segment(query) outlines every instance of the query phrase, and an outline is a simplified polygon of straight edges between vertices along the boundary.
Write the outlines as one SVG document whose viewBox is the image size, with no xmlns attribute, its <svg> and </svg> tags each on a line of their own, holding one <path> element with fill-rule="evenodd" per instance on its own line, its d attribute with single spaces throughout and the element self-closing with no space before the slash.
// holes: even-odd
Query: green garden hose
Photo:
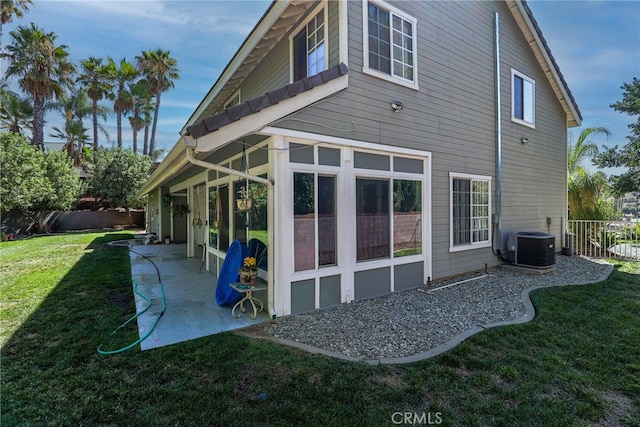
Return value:
<svg viewBox="0 0 640 427">
<path fill-rule="evenodd" d="M 161 297 L 162 309 L 149 331 L 145 335 L 134 342 L 124 347 L 114 350 L 102 350 L 103 342 L 98 346 L 97 351 L 100 354 L 107 355 L 121 353 L 139 344 L 151 335 L 159 321 L 165 312 L 166 308 L 164 289 L 159 270 L 155 263 L 151 259 L 144 255 L 132 250 L 129 247 L 129 251 L 141 256 L 151 262 L 156 270 L 161 290 Z M 132 277 L 134 292 L 143 298 L 147 302 L 147 306 L 141 311 L 137 313 L 109 334 L 109 336 L 115 335 L 119 330 L 123 328 L 143 314 L 150 308 L 152 304 L 151 299 L 139 291 L 137 282 Z"/>
</svg>

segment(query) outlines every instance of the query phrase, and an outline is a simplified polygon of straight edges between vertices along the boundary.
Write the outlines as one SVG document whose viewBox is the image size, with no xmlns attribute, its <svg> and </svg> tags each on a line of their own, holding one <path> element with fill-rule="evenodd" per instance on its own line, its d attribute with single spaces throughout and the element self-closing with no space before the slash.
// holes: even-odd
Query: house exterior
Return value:
<svg viewBox="0 0 640 427">
<path fill-rule="evenodd" d="M 498 265 L 510 232 L 539 231 L 558 236 L 558 252 L 566 219 L 566 166 L 567 128 L 581 125 L 581 114 L 525 1 L 413 2 L 384 0 L 312 1 L 274 1 L 183 127 L 179 140 L 139 193 L 148 197 L 147 231 L 187 242 L 187 256 L 199 256 L 204 245 L 207 270 L 218 273 L 231 241 L 258 239 L 268 247 L 260 274 L 268 283 L 267 307 L 272 317 L 297 313 L 413 288 L 437 280 Z M 191 212 L 182 218 L 171 216 L 169 203 L 188 203 Z M 251 197 L 252 209 L 237 209 L 236 198 Z"/>
</svg>

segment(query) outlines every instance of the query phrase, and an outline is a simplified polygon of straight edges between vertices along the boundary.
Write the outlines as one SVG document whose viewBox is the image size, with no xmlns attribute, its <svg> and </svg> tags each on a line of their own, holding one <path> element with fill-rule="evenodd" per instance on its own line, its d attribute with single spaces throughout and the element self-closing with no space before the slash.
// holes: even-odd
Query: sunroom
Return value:
<svg viewBox="0 0 640 427">
<path fill-rule="evenodd" d="M 338 66 L 228 109 L 193 125 L 151 177 L 141 192 L 149 196 L 149 230 L 163 235 L 169 230 L 174 236 L 176 224 L 187 223 L 187 257 L 203 257 L 203 267 L 219 276 L 228 250 L 234 239 L 246 244 L 258 241 L 263 250 L 255 254 L 260 266 L 259 277 L 268 284 L 266 295 L 262 295 L 270 316 L 282 316 L 373 297 L 422 285 L 431 275 L 431 154 L 427 152 L 325 135 L 277 125 L 294 117 L 296 112 L 346 88 L 346 67 Z M 167 209 L 161 206 L 161 198 L 166 195 L 186 195 L 189 212 L 184 220 L 170 219 Z M 246 206 L 246 199 L 251 199 L 251 206 Z"/>
</svg>

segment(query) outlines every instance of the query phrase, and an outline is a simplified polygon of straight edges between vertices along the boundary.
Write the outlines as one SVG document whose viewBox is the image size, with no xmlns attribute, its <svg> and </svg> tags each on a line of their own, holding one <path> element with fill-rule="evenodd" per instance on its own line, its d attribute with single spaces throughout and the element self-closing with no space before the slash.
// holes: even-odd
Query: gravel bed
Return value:
<svg viewBox="0 0 640 427">
<path fill-rule="evenodd" d="M 413 356 L 427 352 L 447 342 L 457 335 L 474 328 L 493 323 L 520 319 L 525 313 L 525 307 L 520 299 L 524 289 L 562 285 L 583 284 L 601 280 L 610 272 L 612 267 L 604 262 L 580 257 L 556 256 L 556 271 L 540 275 L 527 274 L 504 268 L 489 269 L 487 277 L 480 278 L 484 273 L 462 276 L 418 288 L 302 314 L 287 316 L 265 324 L 254 326 L 247 332 L 309 345 L 325 351 L 363 360 L 393 359 Z M 468 279 L 475 279 L 439 290 L 434 289 Z"/>
</svg>

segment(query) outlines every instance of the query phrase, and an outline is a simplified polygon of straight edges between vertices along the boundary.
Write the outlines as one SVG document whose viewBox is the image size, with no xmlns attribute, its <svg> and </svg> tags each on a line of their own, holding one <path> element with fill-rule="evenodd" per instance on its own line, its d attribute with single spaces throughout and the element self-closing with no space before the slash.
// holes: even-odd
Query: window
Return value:
<svg viewBox="0 0 640 427">
<path fill-rule="evenodd" d="M 365 18 L 364 27 L 366 31 L 364 36 L 365 56 L 365 62 L 364 71 L 382 78 L 390 77 L 397 81 L 408 83 L 412 87 L 417 85 L 417 77 L 415 59 L 416 51 L 416 20 L 381 1 L 370 1 L 365 3 L 366 9 L 364 13 Z"/>
<path fill-rule="evenodd" d="M 240 104 L 240 99 L 241 101 L 240 94 L 240 90 L 237 90 L 229 99 L 224 105 L 224 109 L 226 109 Z"/>
<path fill-rule="evenodd" d="M 528 126 L 534 127 L 535 123 L 535 81 L 513 69 L 511 70 L 512 80 L 512 121 Z"/>
<path fill-rule="evenodd" d="M 318 267 L 337 265 L 336 222 L 336 177 L 311 173 L 294 172 L 294 198 L 293 202 L 294 218 L 294 271 L 300 271 L 314 269 Z"/>
<path fill-rule="evenodd" d="M 361 261 L 385 258 L 389 258 L 393 247 L 393 258 L 422 254 L 422 185 L 420 181 L 396 179 L 392 180 L 375 178 L 356 178 L 356 261 Z M 393 212 L 393 217 L 390 216 L 390 200 L 392 200 Z M 392 181 L 393 194 L 390 194 L 390 181 Z"/>
<path fill-rule="evenodd" d="M 229 189 L 227 185 L 209 187 L 209 194 L 209 247 L 223 251 L 229 250 L 229 220 L 230 219 L 228 203 L 229 203 Z"/>
<path fill-rule="evenodd" d="M 389 179 L 356 178 L 356 260 L 360 261 L 384 258 L 389 258 L 391 237 L 390 230 L 389 185 Z"/>
<path fill-rule="evenodd" d="M 325 15 L 323 9 L 308 22 L 292 39 L 293 67 L 293 81 L 297 81 L 303 78 L 314 75 L 326 69 L 326 56 Z"/>
<path fill-rule="evenodd" d="M 491 178 L 482 176 L 450 174 L 451 198 L 451 245 L 450 250 L 454 251 L 478 247 L 490 246 L 490 200 Z"/>
<path fill-rule="evenodd" d="M 422 184 L 420 181 L 412 180 L 403 180 L 395 179 L 393 182 L 393 206 L 394 242 L 394 257 L 399 257 L 420 254 L 422 253 Z"/>
</svg>

